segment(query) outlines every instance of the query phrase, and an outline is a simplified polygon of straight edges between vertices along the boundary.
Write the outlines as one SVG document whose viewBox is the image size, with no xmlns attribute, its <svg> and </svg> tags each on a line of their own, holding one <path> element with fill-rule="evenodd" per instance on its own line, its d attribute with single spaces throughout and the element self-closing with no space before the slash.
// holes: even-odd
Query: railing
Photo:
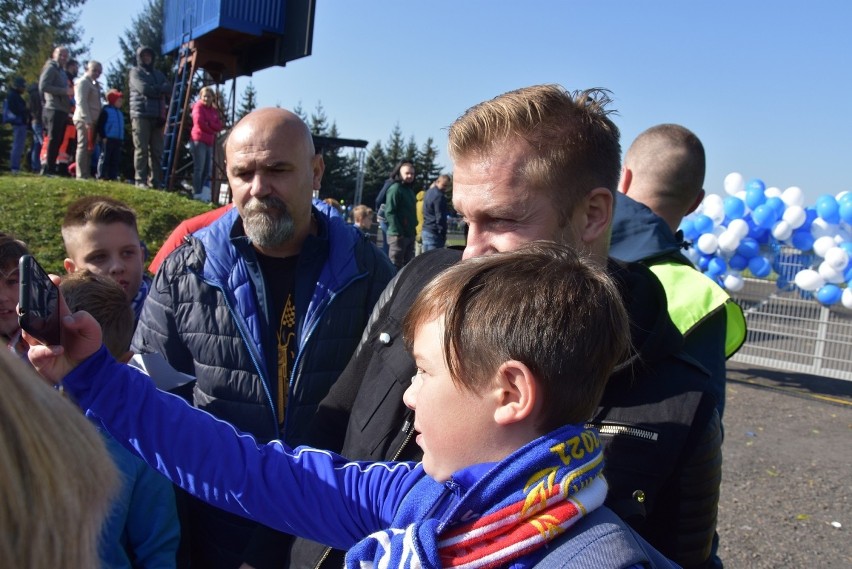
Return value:
<svg viewBox="0 0 852 569">
<path fill-rule="evenodd" d="M 829 307 L 823 306 L 814 299 L 805 299 L 796 291 L 783 291 L 778 289 L 775 282 L 761 279 L 747 279 L 744 288 L 731 296 L 743 307 L 748 327 L 748 335 L 744 345 L 731 360 L 761 366 L 852 381 L 852 312 L 839 304 Z"/>
</svg>

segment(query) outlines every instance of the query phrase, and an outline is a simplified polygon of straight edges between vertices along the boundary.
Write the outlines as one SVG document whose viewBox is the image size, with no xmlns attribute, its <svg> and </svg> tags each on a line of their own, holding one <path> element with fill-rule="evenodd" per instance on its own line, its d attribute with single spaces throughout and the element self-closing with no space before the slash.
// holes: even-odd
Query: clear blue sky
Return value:
<svg viewBox="0 0 852 569">
<path fill-rule="evenodd" d="M 694 131 L 704 142 L 708 160 L 706 191 L 724 194 L 723 179 L 731 171 L 763 179 L 767 186 L 801 186 L 811 206 L 819 195 L 852 189 L 852 5 L 844 1 L 741 0 L 616 0 L 609 2 L 474 0 L 317 0 L 312 56 L 257 73 L 252 79 L 262 105 L 301 106 L 310 113 L 320 101 L 343 137 L 385 141 L 397 122 L 406 136 L 414 135 L 420 145 L 431 135 L 440 149 L 439 160 L 449 172 L 453 168 L 446 153 L 446 127 L 471 105 L 511 89 L 539 83 L 559 83 L 571 90 L 602 86 L 612 91 L 624 150 L 644 128 L 664 122 L 680 123 Z M 120 56 L 117 37 L 129 26 L 141 3 L 124 0 L 88 0 L 79 19 L 92 43 L 91 56 L 106 64 Z M 239 78 L 237 89 L 240 94 L 249 79 Z"/>
</svg>

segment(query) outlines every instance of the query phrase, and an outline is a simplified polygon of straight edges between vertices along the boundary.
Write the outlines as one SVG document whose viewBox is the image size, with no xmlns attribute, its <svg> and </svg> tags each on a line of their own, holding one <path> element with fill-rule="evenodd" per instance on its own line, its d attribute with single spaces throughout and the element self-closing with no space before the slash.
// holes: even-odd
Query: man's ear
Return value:
<svg viewBox="0 0 852 569">
<path fill-rule="evenodd" d="M 599 242 L 601 238 L 608 235 L 612 220 L 614 196 L 608 188 L 598 187 L 590 191 L 586 196 L 580 206 L 582 210 L 581 220 L 577 227 L 578 237 L 583 243 L 592 244 Z"/>
<path fill-rule="evenodd" d="M 618 187 L 618 191 L 626 196 L 628 194 L 629 188 L 632 182 L 632 170 L 627 167 L 628 166 L 623 166 L 619 183 Z"/>
<path fill-rule="evenodd" d="M 321 154 L 316 154 L 312 159 L 313 181 L 313 190 L 319 190 L 321 186 L 321 182 L 325 167 L 323 155 Z"/>
<path fill-rule="evenodd" d="M 496 391 L 497 403 L 494 413 L 495 422 L 501 425 L 508 425 L 521 422 L 529 418 L 538 407 L 538 398 L 539 394 L 537 380 L 529 368 L 521 362 L 514 360 L 509 360 L 501 365 L 496 373 Z"/>
<path fill-rule="evenodd" d="M 65 259 L 63 263 L 65 269 L 67 273 L 74 273 L 77 269 L 76 265 L 73 260 L 69 258 L 65 258 Z"/>
<path fill-rule="evenodd" d="M 705 190 L 701 189 L 696 197 L 694 202 L 686 212 L 684 215 L 687 215 L 691 213 L 696 210 L 703 200 L 705 196 Z"/>
</svg>

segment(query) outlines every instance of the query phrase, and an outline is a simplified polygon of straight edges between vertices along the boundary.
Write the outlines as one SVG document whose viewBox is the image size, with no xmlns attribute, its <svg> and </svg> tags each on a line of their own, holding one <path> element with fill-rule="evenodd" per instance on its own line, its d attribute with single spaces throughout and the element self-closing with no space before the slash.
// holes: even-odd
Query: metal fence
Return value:
<svg viewBox="0 0 852 569">
<path fill-rule="evenodd" d="M 839 304 L 829 307 L 822 306 L 816 299 L 803 298 L 800 292 L 779 290 L 775 282 L 758 279 L 747 279 L 744 288 L 731 296 L 739 303 L 745 313 L 748 330 L 746 343 L 731 360 L 761 366 L 852 381 L 852 312 Z"/>
</svg>

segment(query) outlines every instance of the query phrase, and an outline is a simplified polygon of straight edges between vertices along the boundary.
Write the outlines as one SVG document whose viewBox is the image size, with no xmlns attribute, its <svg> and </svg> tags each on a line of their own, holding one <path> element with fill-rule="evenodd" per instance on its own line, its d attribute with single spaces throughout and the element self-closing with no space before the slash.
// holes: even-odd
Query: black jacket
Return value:
<svg viewBox="0 0 852 569">
<path fill-rule="evenodd" d="M 290 380 L 284 433 L 279 433 L 277 415 L 277 338 L 266 321 L 264 280 L 236 209 L 231 210 L 211 225 L 187 238 L 187 242 L 169 255 L 155 277 L 133 340 L 134 352 L 160 352 L 175 369 L 198 377 L 193 395 L 194 404 L 264 442 L 282 436 L 292 447 L 304 442 L 308 425 L 317 405 L 339 375 L 359 341 L 373 306 L 395 271 L 387 258 L 355 228 L 314 210 L 319 233 L 304 240 L 299 258 L 295 288 L 297 353 Z M 227 513 L 191 499 L 182 518 L 185 532 L 190 535 L 193 563 L 204 568 L 237 566 L 244 560 L 259 568 L 282 563 L 289 538 Z M 287 499 L 284 488 L 279 499 Z"/>
<path fill-rule="evenodd" d="M 721 439 L 714 398 L 705 391 L 709 372 L 681 350 L 682 337 L 668 319 L 663 288 L 647 268 L 640 265 L 609 262 L 609 273 L 617 279 L 631 318 L 631 336 L 637 355 L 614 374 L 592 422 L 602 430 L 606 449 L 606 472 L 610 487 L 607 503 L 664 554 L 686 567 L 700 567 L 708 561 L 714 531 L 721 473 Z M 307 444 L 340 452 L 349 458 L 360 460 L 419 459 L 420 451 L 412 439 L 412 413 L 402 404 L 402 396 L 416 368 L 401 339 L 401 321 L 415 296 L 431 277 L 460 259 L 459 252 L 441 248 L 418 257 L 396 276 L 380 298 L 356 353 L 319 408 L 312 425 Z M 314 567 L 325 547 L 298 539 L 292 549 L 291 567 Z M 343 557 L 331 553 L 323 566 L 331 566 Z"/>
</svg>

